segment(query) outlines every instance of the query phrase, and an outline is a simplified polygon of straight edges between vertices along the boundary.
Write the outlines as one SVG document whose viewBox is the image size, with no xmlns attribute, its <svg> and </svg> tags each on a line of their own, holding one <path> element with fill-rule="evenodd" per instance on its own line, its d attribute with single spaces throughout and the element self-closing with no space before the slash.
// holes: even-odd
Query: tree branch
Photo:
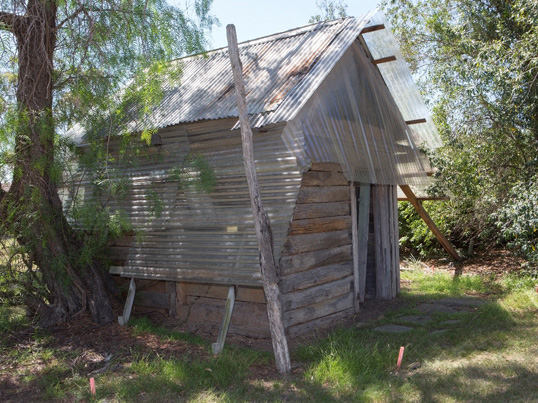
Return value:
<svg viewBox="0 0 538 403">
<path fill-rule="evenodd" d="M 73 13 L 68 16 L 58 24 L 54 28 L 55 31 L 57 31 L 63 27 L 66 23 L 74 19 L 81 13 L 84 11 L 84 7 L 82 6 L 81 6 L 80 7 L 73 12 Z"/>
<path fill-rule="evenodd" d="M 16 26 L 24 21 L 24 17 L 13 13 L 11 13 L 0 11 L 0 29 L 8 30 L 9 31 L 13 32 Z"/>
</svg>

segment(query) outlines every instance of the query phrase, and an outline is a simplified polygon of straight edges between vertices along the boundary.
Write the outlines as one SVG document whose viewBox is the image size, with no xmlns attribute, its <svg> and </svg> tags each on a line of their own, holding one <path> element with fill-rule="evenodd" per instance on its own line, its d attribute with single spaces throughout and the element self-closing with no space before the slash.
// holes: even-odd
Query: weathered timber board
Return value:
<svg viewBox="0 0 538 403">
<path fill-rule="evenodd" d="M 347 216 L 318 218 L 301 220 L 293 220 L 291 224 L 291 230 L 292 234 L 314 234 L 318 233 L 336 231 L 350 229 L 351 227 L 351 216 Z"/>
<path fill-rule="evenodd" d="M 330 202 L 349 201 L 349 186 L 342 186 L 320 187 L 313 186 L 311 187 L 301 187 L 298 195 L 297 202 L 298 204 L 305 203 L 325 203 Z"/>
<path fill-rule="evenodd" d="M 358 259 L 357 265 L 358 265 L 359 286 L 357 290 L 359 295 L 360 303 L 364 301 L 366 293 L 366 282 L 368 258 L 368 251 L 370 220 L 370 201 L 371 199 L 370 194 L 371 186 L 369 185 L 361 185 L 358 189 L 359 194 L 358 203 L 357 249 Z"/>
<path fill-rule="evenodd" d="M 185 289 L 187 296 L 195 296 L 212 298 L 225 300 L 227 298 L 229 286 L 227 286 L 204 284 L 187 283 Z M 265 296 L 262 288 L 238 287 L 236 298 L 236 301 L 242 301 L 260 303 L 265 303 Z"/>
<path fill-rule="evenodd" d="M 234 305 L 234 311 L 232 315 L 228 331 L 229 334 L 237 334 L 251 337 L 262 338 L 266 338 L 270 337 L 269 325 L 267 314 L 266 305 L 242 301 L 236 301 Z M 224 314 L 225 301 L 221 299 L 189 296 L 187 302 L 190 307 L 188 316 L 185 319 L 190 330 L 209 329 L 216 331 L 219 327 L 220 323 Z"/>
<path fill-rule="evenodd" d="M 351 261 L 345 263 L 319 267 L 318 268 L 286 276 L 281 278 L 280 283 L 281 290 L 283 294 L 289 293 L 295 291 L 300 290 L 318 285 L 328 283 L 348 276 L 352 274 L 353 269 Z"/>
<path fill-rule="evenodd" d="M 176 303 L 177 299 L 176 290 L 176 286 L 175 282 L 166 282 L 166 287 L 168 298 L 168 302 L 169 316 L 174 317 L 176 316 L 177 311 L 177 307 Z"/>
<path fill-rule="evenodd" d="M 282 257 L 281 262 L 281 276 L 289 275 L 298 272 L 317 268 L 318 267 L 336 263 L 351 261 L 352 259 L 351 245 L 346 245 L 339 247 L 330 249 L 311 252 Z"/>
<path fill-rule="evenodd" d="M 351 316 L 354 312 L 354 308 L 350 308 L 334 313 L 330 315 L 320 318 L 304 323 L 299 324 L 294 326 L 288 327 L 288 333 L 290 338 L 295 338 L 299 337 L 303 335 L 308 335 L 321 329 L 325 329 L 330 326 L 332 328 L 340 322 L 343 322 L 343 319 Z"/>
<path fill-rule="evenodd" d="M 353 281 L 353 276 L 349 276 L 339 280 L 305 289 L 293 292 L 283 295 L 283 309 L 286 311 L 292 310 L 311 305 L 337 297 L 344 294 L 350 293 L 352 288 L 351 285 Z"/>
<path fill-rule="evenodd" d="M 342 201 L 341 202 L 311 203 L 296 204 L 294 212 L 293 218 L 297 220 L 327 217 L 344 216 L 350 214 L 350 205 L 348 201 Z"/>
<path fill-rule="evenodd" d="M 354 306 L 355 312 L 359 312 L 360 308 L 360 301 L 359 292 L 360 288 L 359 265 L 359 253 L 358 230 L 358 211 L 357 190 L 355 184 L 351 182 L 350 187 L 351 220 L 352 228 L 352 240 L 353 274 L 354 279 L 353 290 Z"/>
<path fill-rule="evenodd" d="M 342 167 L 340 164 L 336 163 L 317 162 L 313 162 L 310 169 L 312 171 L 325 171 L 342 172 Z"/>
<path fill-rule="evenodd" d="M 314 171 L 308 171 L 304 173 L 303 178 L 301 184 L 303 186 L 344 186 L 348 185 L 348 181 L 342 173 L 338 172 Z"/>
<path fill-rule="evenodd" d="M 314 234 L 289 235 L 285 243 L 284 248 L 283 255 L 290 255 L 300 253 L 310 252 L 325 249 L 329 249 L 348 244 L 350 244 L 350 234 L 349 230 L 343 230 L 341 231 L 324 232 L 320 233 Z"/>
<path fill-rule="evenodd" d="M 284 313 L 284 321 L 287 327 L 311 321 L 315 319 L 348 309 L 353 309 L 353 294 L 350 292 L 330 300 L 326 300 L 319 303 L 293 310 Z"/>
</svg>

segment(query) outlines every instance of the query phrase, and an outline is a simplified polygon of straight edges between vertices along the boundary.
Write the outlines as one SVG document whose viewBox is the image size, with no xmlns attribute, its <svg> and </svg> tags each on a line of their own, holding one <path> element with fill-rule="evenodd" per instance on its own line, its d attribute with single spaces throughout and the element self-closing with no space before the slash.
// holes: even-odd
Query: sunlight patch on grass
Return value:
<svg viewBox="0 0 538 403">
<path fill-rule="evenodd" d="M 469 294 L 484 293 L 488 289 L 482 277 L 476 276 L 462 275 L 464 276 L 454 277 L 448 272 L 440 271 L 433 273 L 424 272 L 424 270 L 408 270 L 401 273 L 401 277 L 408 285 L 409 291 L 405 291 L 404 294 L 419 294 L 425 297 L 430 298 L 449 296 L 463 296 Z"/>
</svg>

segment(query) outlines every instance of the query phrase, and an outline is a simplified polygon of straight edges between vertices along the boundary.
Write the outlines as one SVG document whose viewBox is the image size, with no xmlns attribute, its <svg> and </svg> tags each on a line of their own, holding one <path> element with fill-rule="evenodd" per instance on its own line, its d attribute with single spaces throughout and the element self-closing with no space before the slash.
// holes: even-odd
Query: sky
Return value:
<svg viewBox="0 0 538 403">
<path fill-rule="evenodd" d="M 316 5 L 316 0 L 213 0 L 212 12 L 219 20 L 222 26 L 213 28 L 211 44 L 208 49 L 214 49 L 227 46 L 226 29 L 226 24 L 234 24 L 239 42 L 245 41 L 307 25 L 311 16 L 322 13 Z M 347 12 L 350 16 L 360 16 L 377 7 L 380 0 L 348 0 L 344 2 L 348 5 Z"/>
</svg>

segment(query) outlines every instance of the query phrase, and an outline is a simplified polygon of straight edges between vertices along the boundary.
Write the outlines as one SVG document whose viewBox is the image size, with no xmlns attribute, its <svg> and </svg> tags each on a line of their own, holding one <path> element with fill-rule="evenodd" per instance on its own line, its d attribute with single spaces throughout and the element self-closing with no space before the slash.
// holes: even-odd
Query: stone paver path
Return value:
<svg viewBox="0 0 538 403">
<path fill-rule="evenodd" d="M 448 297 L 438 300 L 421 304 L 416 309 L 426 315 L 410 315 L 397 317 L 395 321 L 408 323 L 414 325 L 424 325 L 432 321 L 430 314 L 441 313 L 474 312 L 480 306 L 488 302 L 478 298 L 470 297 L 462 297 L 456 298 L 452 297 Z M 390 333 L 402 333 L 412 331 L 413 327 L 404 326 L 393 324 L 389 324 L 374 328 L 374 331 Z M 441 326 L 449 326 L 461 323 L 460 319 L 452 319 L 440 323 Z M 441 334 L 449 330 L 444 328 L 433 330 L 430 334 L 433 336 Z"/>
<path fill-rule="evenodd" d="M 413 328 L 404 326 L 389 324 L 390 325 L 385 325 L 374 328 L 374 331 L 380 332 L 391 333 L 402 333 L 409 332 L 413 330 Z"/>
<path fill-rule="evenodd" d="M 425 315 L 408 315 L 406 316 L 402 316 L 397 318 L 398 321 L 411 323 L 414 324 L 421 325 L 429 322 L 433 319 L 429 316 Z"/>
</svg>

